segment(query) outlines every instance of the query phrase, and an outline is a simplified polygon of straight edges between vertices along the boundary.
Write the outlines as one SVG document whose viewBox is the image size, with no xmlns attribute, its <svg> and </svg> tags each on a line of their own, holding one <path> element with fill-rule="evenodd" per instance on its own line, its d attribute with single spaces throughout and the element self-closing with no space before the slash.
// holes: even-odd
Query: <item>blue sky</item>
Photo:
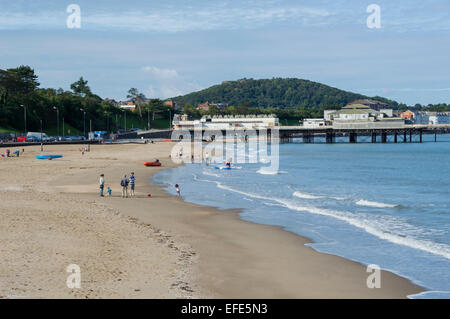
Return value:
<svg viewBox="0 0 450 319">
<path fill-rule="evenodd" d="M 381 95 L 407 104 L 450 102 L 450 0 L 419 1 L 415 0 L 367 0 L 311 0 L 307 1 L 263 0 L 218 1 L 212 0 L 119 1 L 115 0 L 101 1 L 58 0 L 48 1 L 0 0 L 0 68 L 10 68 L 23 64 L 32 66 L 39 75 L 41 86 L 69 89 L 69 85 L 81 76 L 88 80 L 93 91 L 104 97 L 124 99 L 129 88 L 136 87 L 149 97 L 166 98 L 187 93 L 229 80 L 245 78 L 297 77 L 372 96 Z M 81 7 L 81 29 L 69 29 L 66 25 L 68 5 L 73 3 Z M 372 3 L 381 7 L 381 29 L 369 29 L 365 21 L 369 15 L 365 10 Z"/>
</svg>

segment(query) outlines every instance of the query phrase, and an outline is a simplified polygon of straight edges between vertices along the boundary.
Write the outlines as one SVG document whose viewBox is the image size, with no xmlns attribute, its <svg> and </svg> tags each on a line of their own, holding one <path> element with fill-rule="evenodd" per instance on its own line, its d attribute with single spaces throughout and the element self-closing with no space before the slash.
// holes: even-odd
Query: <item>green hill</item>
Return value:
<svg viewBox="0 0 450 319">
<path fill-rule="evenodd" d="M 299 107 L 310 108 L 322 108 L 332 106 L 344 106 L 348 103 L 358 99 L 370 98 L 363 95 L 345 91 L 319 83 L 301 79 L 291 78 L 274 78 L 272 79 L 243 79 L 235 81 L 226 81 L 221 84 L 196 92 L 173 98 L 176 102 L 195 106 L 206 101 L 217 103 L 225 103 L 236 106 L 244 104 L 249 106 L 266 108 L 270 107 L 289 108 L 295 108 Z M 388 103 L 392 107 L 396 107 L 399 103 L 375 96 L 377 100 Z"/>
</svg>

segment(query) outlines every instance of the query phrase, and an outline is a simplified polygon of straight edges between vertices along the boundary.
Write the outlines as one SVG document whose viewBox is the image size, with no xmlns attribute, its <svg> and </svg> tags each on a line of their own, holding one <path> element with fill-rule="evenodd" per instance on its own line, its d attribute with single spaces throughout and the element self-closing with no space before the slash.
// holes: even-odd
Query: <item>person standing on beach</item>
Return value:
<svg viewBox="0 0 450 319">
<path fill-rule="evenodd" d="M 129 178 L 130 190 L 130 197 L 134 197 L 135 195 L 135 179 L 134 172 L 131 172 L 131 174 Z"/>
<path fill-rule="evenodd" d="M 128 187 L 129 181 L 127 177 L 127 175 L 124 175 L 123 179 L 122 179 L 120 184 L 122 187 L 122 198 L 126 197 L 127 199 L 128 197 Z"/>
<path fill-rule="evenodd" d="M 99 181 L 100 195 L 102 198 L 104 195 L 103 193 L 104 189 L 105 182 L 104 178 L 104 174 L 101 174 L 100 177 Z"/>
<path fill-rule="evenodd" d="M 206 166 L 210 165 L 209 164 L 209 154 L 210 153 L 206 152 L 205 159 Z"/>
<path fill-rule="evenodd" d="M 175 184 L 176 192 L 177 192 L 177 196 L 180 197 L 181 196 L 180 189 L 179 185 L 177 184 Z"/>
</svg>

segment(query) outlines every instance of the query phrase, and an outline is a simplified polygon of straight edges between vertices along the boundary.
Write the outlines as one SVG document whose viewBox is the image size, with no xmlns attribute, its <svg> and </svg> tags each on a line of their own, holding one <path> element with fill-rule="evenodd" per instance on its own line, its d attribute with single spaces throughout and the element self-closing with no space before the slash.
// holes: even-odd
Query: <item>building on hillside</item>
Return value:
<svg viewBox="0 0 450 319">
<path fill-rule="evenodd" d="M 176 102 L 172 100 L 166 100 L 165 102 L 164 100 L 164 105 L 171 107 L 175 109 L 177 108 L 177 102 Z"/>
<path fill-rule="evenodd" d="M 415 115 L 415 124 L 450 124 L 450 112 L 435 112 L 423 111 L 419 111 L 414 113 Z"/>
<path fill-rule="evenodd" d="M 197 106 L 197 109 L 203 111 L 209 111 L 210 104 L 208 101 L 202 104 L 198 104 Z"/>
<path fill-rule="evenodd" d="M 118 106 L 122 109 L 131 110 L 133 113 L 136 108 L 136 105 L 132 102 L 121 102 L 123 103 Z"/>
<path fill-rule="evenodd" d="M 105 98 L 104 101 L 109 104 L 114 106 L 119 107 L 121 103 L 122 102 L 119 102 L 113 99 L 107 98 Z"/>
<path fill-rule="evenodd" d="M 274 115 L 239 115 L 233 116 L 229 115 L 221 116 L 222 115 L 214 116 L 204 116 L 199 120 L 190 120 L 187 115 L 175 115 L 173 122 L 173 129 L 192 129 L 199 126 L 204 129 L 220 130 L 235 129 L 246 129 L 269 128 L 273 128 L 279 126 L 279 119 Z"/>
<path fill-rule="evenodd" d="M 350 104 L 339 110 L 324 110 L 324 119 L 327 121 L 331 121 L 334 129 L 363 129 L 386 128 L 400 128 L 404 127 L 405 119 L 393 117 L 393 112 L 389 109 L 382 109 L 379 111 L 372 109 L 368 106 L 361 104 Z"/>
<path fill-rule="evenodd" d="M 228 106 L 228 104 L 226 103 L 209 103 L 208 101 L 202 104 L 198 104 L 197 109 L 200 110 L 205 111 L 209 111 L 210 107 L 215 107 L 220 110 L 222 111 L 226 109 Z"/>
<path fill-rule="evenodd" d="M 367 99 L 360 99 L 362 100 L 357 100 L 347 104 L 346 106 L 355 105 L 364 105 L 369 107 L 369 108 L 377 111 L 381 111 L 382 109 L 386 109 L 390 106 L 386 103 L 384 103 L 379 101 Z"/>
<path fill-rule="evenodd" d="M 211 104 L 210 105 L 210 106 L 214 106 L 218 108 L 218 109 L 222 111 L 226 109 L 228 106 L 228 104 L 226 103 L 213 103 Z"/>
<path fill-rule="evenodd" d="M 401 113 L 400 116 L 402 118 L 406 120 L 411 121 L 415 118 L 415 116 L 414 112 L 413 112 L 409 110 L 406 111 Z"/>
</svg>

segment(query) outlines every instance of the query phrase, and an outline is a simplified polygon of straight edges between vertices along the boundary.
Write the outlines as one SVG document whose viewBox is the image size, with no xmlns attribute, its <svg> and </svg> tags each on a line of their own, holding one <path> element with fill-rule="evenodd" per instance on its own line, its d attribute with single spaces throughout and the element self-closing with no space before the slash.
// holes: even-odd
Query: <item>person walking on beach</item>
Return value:
<svg viewBox="0 0 450 319">
<path fill-rule="evenodd" d="M 206 166 L 210 165 L 209 164 L 209 154 L 210 153 L 206 152 L 205 159 Z"/>
<path fill-rule="evenodd" d="M 135 195 L 135 179 L 134 172 L 131 172 L 131 174 L 129 178 L 130 190 L 130 197 L 134 197 Z"/>
<path fill-rule="evenodd" d="M 104 174 L 101 174 L 100 177 L 99 181 L 100 195 L 102 198 L 104 195 L 103 193 L 104 189 L 105 182 L 104 178 Z"/>
<path fill-rule="evenodd" d="M 175 184 L 175 188 L 177 193 L 177 196 L 180 197 L 181 196 L 180 189 L 179 185 L 177 184 Z"/>
<path fill-rule="evenodd" d="M 126 197 L 127 199 L 128 197 L 128 187 L 129 181 L 127 177 L 127 175 L 124 175 L 123 179 L 122 179 L 120 184 L 122 187 L 122 198 Z"/>
</svg>

